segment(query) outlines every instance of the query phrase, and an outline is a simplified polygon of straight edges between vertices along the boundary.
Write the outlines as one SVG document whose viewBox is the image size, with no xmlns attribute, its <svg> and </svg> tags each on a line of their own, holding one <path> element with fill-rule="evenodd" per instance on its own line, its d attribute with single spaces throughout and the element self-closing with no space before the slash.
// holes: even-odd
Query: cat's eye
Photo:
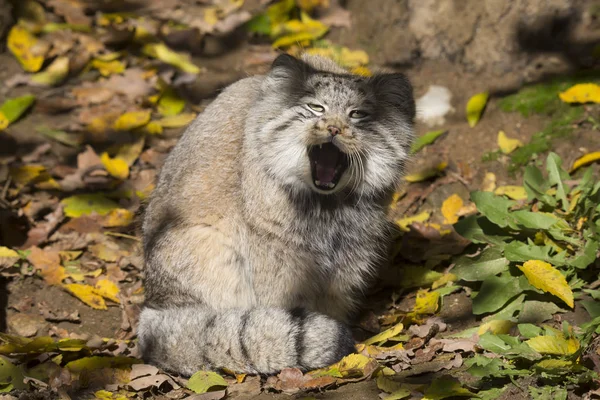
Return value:
<svg viewBox="0 0 600 400">
<path fill-rule="evenodd" d="M 313 111 L 318 112 L 316 113 L 321 113 L 325 111 L 325 108 L 318 104 L 310 103 L 306 105 L 309 108 Z"/>
<path fill-rule="evenodd" d="M 364 111 L 358 110 L 354 110 L 349 113 L 349 117 L 353 119 L 360 119 L 364 118 L 368 116 L 368 113 Z"/>
</svg>

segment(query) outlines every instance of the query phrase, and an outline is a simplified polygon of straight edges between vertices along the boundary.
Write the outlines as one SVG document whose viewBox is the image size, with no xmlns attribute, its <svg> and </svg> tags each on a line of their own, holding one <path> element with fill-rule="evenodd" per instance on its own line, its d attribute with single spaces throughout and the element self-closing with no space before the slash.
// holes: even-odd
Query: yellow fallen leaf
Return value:
<svg viewBox="0 0 600 400">
<path fill-rule="evenodd" d="M 372 75 L 371 71 L 365 67 L 369 62 L 368 54 L 362 50 L 352 50 L 346 47 L 335 45 L 327 41 L 323 41 L 323 47 L 314 47 L 304 50 L 305 53 L 319 56 L 333 60 L 343 68 L 350 69 L 352 73 L 359 75 L 368 76 Z M 298 49 L 298 54 L 299 56 L 303 49 Z"/>
<path fill-rule="evenodd" d="M 403 329 L 403 323 L 399 323 L 394 326 L 362 342 L 365 345 L 369 345 L 377 343 L 381 344 L 391 338 L 398 335 Z"/>
<path fill-rule="evenodd" d="M 571 168 L 570 173 L 572 173 L 583 166 L 585 166 L 590 164 L 594 162 L 600 161 L 600 151 L 589 153 L 588 153 L 574 161 L 573 165 Z"/>
<path fill-rule="evenodd" d="M 150 110 L 141 110 L 139 111 L 135 111 L 127 112 L 123 114 L 118 117 L 114 124 L 114 130 L 127 131 L 144 126 L 150 121 L 151 114 Z"/>
<path fill-rule="evenodd" d="M 337 364 L 339 370 L 342 374 L 342 376 L 346 376 L 355 373 L 355 371 L 362 371 L 370 363 L 374 362 L 375 360 L 360 354 L 351 354 L 341 359 Z"/>
<path fill-rule="evenodd" d="M 466 106 L 466 116 L 470 127 L 474 127 L 480 119 L 484 109 L 487 103 L 489 95 L 487 92 L 482 92 L 471 97 L 468 102 Z"/>
<path fill-rule="evenodd" d="M 450 282 L 456 281 L 458 279 L 456 275 L 452 273 L 445 273 L 445 274 L 434 282 L 432 284 L 432 289 L 436 289 Z"/>
<path fill-rule="evenodd" d="M 63 82 L 69 73 L 69 57 L 58 57 L 43 71 L 36 74 L 32 75 L 30 79 L 32 83 L 43 86 L 55 86 Z"/>
<path fill-rule="evenodd" d="M 562 335 L 556 336 L 548 336 L 538 336 L 530 339 L 525 342 L 533 349 L 541 354 L 562 355 L 570 355 L 575 353 L 579 349 L 580 345 L 578 340 L 574 338 L 566 339 Z"/>
<path fill-rule="evenodd" d="M 118 60 L 102 60 L 98 58 L 92 60 L 90 64 L 91 66 L 99 71 L 101 75 L 107 77 L 114 74 L 119 74 L 125 71 L 126 67 L 124 63 Z"/>
<path fill-rule="evenodd" d="M 438 305 L 440 296 L 439 292 L 431 291 L 427 289 L 420 289 L 417 293 L 415 305 L 413 311 L 417 315 L 434 314 L 438 309 Z"/>
<path fill-rule="evenodd" d="M 372 71 L 369 68 L 365 67 L 356 67 L 350 70 L 351 74 L 367 77 L 369 77 L 373 75 Z"/>
<path fill-rule="evenodd" d="M 172 87 L 167 87 L 161 95 L 158 100 L 158 104 L 157 108 L 158 112 L 164 116 L 171 116 L 179 114 L 184 110 L 185 106 L 185 100 L 177 94 L 177 92 Z"/>
<path fill-rule="evenodd" d="M 426 227 L 430 227 L 436 230 L 440 233 L 441 236 L 444 236 L 449 234 L 453 231 L 451 229 L 447 229 L 443 228 L 442 227 L 440 224 L 434 223 L 426 223 L 425 225 Z"/>
<path fill-rule="evenodd" d="M 212 390 L 219 390 L 227 387 L 228 385 L 227 381 L 220 375 L 215 372 L 211 371 L 198 371 L 191 376 L 186 385 L 186 387 L 196 393 L 206 393 Z"/>
<path fill-rule="evenodd" d="M 495 174 L 491 172 L 487 172 L 485 175 L 482 185 L 481 190 L 487 192 L 493 192 L 496 188 L 496 176 Z"/>
<path fill-rule="evenodd" d="M 430 168 L 425 169 L 412 174 L 407 175 L 403 178 L 408 182 L 413 183 L 424 181 L 431 178 L 436 176 L 443 172 L 447 166 L 447 162 L 440 162 L 437 166 Z"/>
<path fill-rule="evenodd" d="M 309 15 L 302 11 L 300 14 L 301 20 L 296 19 L 285 22 L 283 24 L 279 25 L 275 35 L 280 37 L 271 45 L 275 48 L 287 47 L 299 43 L 312 41 L 318 39 L 327 33 L 329 28 L 319 21 L 312 19 Z"/>
<path fill-rule="evenodd" d="M 156 121 L 150 121 L 150 122 L 141 128 L 140 128 L 142 133 L 153 135 L 162 134 L 163 130 L 163 127 Z"/>
<path fill-rule="evenodd" d="M 99 138 L 101 140 L 106 140 L 105 134 L 113 128 L 114 122 L 119 117 L 119 113 L 111 112 L 109 113 L 92 118 L 87 124 L 86 128 L 95 138 Z"/>
<path fill-rule="evenodd" d="M 106 243 L 99 243 L 89 246 L 88 248 L 93 255 L 98 258 L 106 262 L 116 262 L 120 260 L 126 253 L 119 248 L 118 246 L 111 242 Z"/>
<path fill-rule="evenodd" d="M 499 131 L 498 136 L 497 142 L 500 149 L 504 154 L 509 154 L 519 147 L 523 147 L 523 143 L 517 139 L 511 139 L 507 137 L 504 131 Z"/>
<path fill-rule="evenodd" d="M 127 164 L 127 162 L 118 157 L 112 158 L 105 151 L 101 156 L 102 163 L 109 174 L 114 177 L 121 180 L 125 180 L 129 175 L 129 167 Z"/>
<path fill-rule="evenodd" d="M 15 251 L 11 249 L 4 246 L 0 246 L 0 257 L 19 257 L 19 254 Z"/>
<path fill-rule="evenodd" d="M 155 44 L 148 44 L 144 46 L 142 51 L 148 56 L 156 58 L 181 70 L 188 73 L 197 74 L 200 72 L 200 68 L 192 63 L 189 56 L 185 54 L 176 52 L 172 50 L 163 43 L 157 43 Z"/>
<path fill-rule="evenodd" d="M 506 320 L 493 320 L 482 324 L 478 329 L 477 334 L 482 335 L 487 332 L 494 334 L 508 334 L 513 326 L 516 325 L 512 321 Z"/>
<path fill-rule="evenodd" d="M 94 287 L 86 284 L 66 284 L 62 286 L 72 294 L 78 298 L 83 302 L 93 308 L 101 310 L 106 310 L 107 308 L 106 304 L 103 298 L 95 292 Z"/>
<path fill-rule="evenodd" d="M 568 103 L 586 103 L 591 102 L 596 103 L 600 103 L 600 85 L 595 84 L 591 83 L 584 83 L 575 85 L 563 92 L 559 93 L 559 96 L 562 101 Z"/>
<path fill-rule="evenodd" d="M 574 365 L 572 361 L 553 359 L 547 359 L 539 362 L 533 365 L 533 369 L 542 370 L 548 371 L 549 370 L 559 371 L 563 371 L 571 369 Z"/>
<path fill-rule="evenodd" d="M 102 218 L 101 223 L 103 227 L 123 227 L 131 225 L 134 219 L 134 213 L 126 209 L 118 208 L 112 210 Z"/>
<path fill-rule="evenodd" d="M 416 215 L 399 219 L 395 221 L 401 230 L 405 231 L 409 231 L 408 226 L 415 222 L 423 222 L 427 221 L 430 217 L 431 213 L 427 211 L 424 211 Z"/>
<path fill-rule="evenodd" d="M 17 59 L 25 71 L 30 72 L 36 72 L 40 70 L 44 61 L 44 54 L 36 54 L 36 44 L 38 43 L 38 39 L 18 24 L 15 24 L 11 29 L 8 35 L 7 41 L 7 45 L 9 49 Z"/>
<path fill-rule="evenodd" d="M 338 62 L 341 66 L 345 68 L 356 69 L 363 67 L 369 63 L 369 57 L 367 53 L 363 50 L 352 50 L 346 47 L 341 47 L 338 58 Z M 369 74 L 364 76 L 370 76 Z M 366 70 L 370 73 L 368 69 Z"/>
<path fill-rule="evenodd" d="M 196 113 L 183 113 L 178 115 L 166 117 L 156 121 L 153 121 L 163 128 L 176 128 L 185 126 L 192 122 L 196 117 Z"/>
<path fill-rule="evenodd" d="M 543 246 L 544 245 L 552 247 L 552 249 L 558 253 L 560 253 L 565 250 L 565 249 L 552 240 L 551 238 L 542 231 L 537 231 L 534 237 L 534 243 L 539 246 Z"/>
<path fill-rule="evenodd" d="M 36 164 L 32 164 L 19 167 L 14 167 L 9 169 L 9 173 L 13 181 L 19 186 L 24 186 L 32 182 L 39 181 L 40 179 L 45 180 L 45 176 L 47 175 L 46 169 L 44 166 Z"/>
<path fill-rule="evenodd" d="M 99 295 L 103 297 L 116 303 L 120 303 L 120 300 L 118 296 L 119 292 L 119 287 L 115 283 L 108 279 L 100 279 L 96 284 L 94 288 L 94 292 Z"/>
<path fill-rule="evenodd" d="M 356 345 L 357 351 L 359 353 L 365 354 L 369 357 L 376 357 L 380 354 L 386 352 L 386 353 L 395 350 L 403 350 L 404 348 L 403 343 L 398 343 L 392 346 L 385 346 L 365 345 L 360 343 Z"/>
<path fill-rule="evenodd" d="M 457 194 L 453 194 L 444 201 L 441 207 L 441 211 L 444 218 L 444 224 L 454 224 L 457 222 L 459 217 L 457 215 L 458 211 L 462 208 L 464 204 L 462 199 Z"/>
<path fill-rule="evenodd" d="M 100 215 L 106 215 L 112 210 L 119 208 L 118 204 L 111 200 L 100 194 L 83 194 L 79 195 L 75 195 L 64 199 L 61 202 L 64 208 L 65 215 L 72 218 L 90 214 L 94 212 Z"/>
<path fill-rule="evenodd" d="M 118 158 L 126 162 L 130 166 L 134 164 L 139 157 L 142 152 L 145 142 L 145 138 L 143 135 L 139 135 L 139 136 L 134 142 L 126 143 L 110 147 L 107 151 L 111 154 L 113 154 L 114 158 Z"/>
<path fill-rule="evenodd" d="M 540 260 L 530 260 L 518 267 L 525 275 L 530 283 L 535 287 L 558 297 L 564 301 L 569 307 L 573 308 L 574 304 L 573 293 L 564 276 L 556 269 L 548 263 Z"/>
<path fill-rule="evenodd" d="M 505 186 L 501 186 L 496 189 L 493 193 L 499 196 L 504 195 L 514 200 L 522 200 L 527 199 L 527 192 L 523 186 L 516 186 L 509 185 Z"/>
</svg>

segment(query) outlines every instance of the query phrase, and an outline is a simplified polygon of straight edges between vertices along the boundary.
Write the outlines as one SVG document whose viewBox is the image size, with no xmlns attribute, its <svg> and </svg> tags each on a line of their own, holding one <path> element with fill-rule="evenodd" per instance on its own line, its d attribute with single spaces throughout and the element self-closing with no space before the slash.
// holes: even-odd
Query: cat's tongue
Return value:
<svg viewBox="0 0 600 400">
<path fill-rule="evenodd" d="M 338 164 L 340 153 L 334 146 L 323 146 L 319 151 L 315 158 L 316 164 L 316 179 L 322 183 L 330 183 L 334 180 L 336 168 Z"/>
</svg>

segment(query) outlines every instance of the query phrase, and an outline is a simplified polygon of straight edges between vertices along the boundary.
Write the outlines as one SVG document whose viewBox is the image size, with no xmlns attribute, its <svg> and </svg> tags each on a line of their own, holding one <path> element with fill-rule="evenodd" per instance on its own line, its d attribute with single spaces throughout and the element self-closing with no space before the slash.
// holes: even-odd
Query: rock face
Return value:
<svg viewBox="0 0 600 400">
<path fill-rule="evenodd" d="M 561 56 L 571 62 L 589 63 L 594 45 L 600 43 L 600 2 L 595 0 L 372 0 L 347 0 L 346 5 L 352 14 L 352 27 L 339 33 L 337 39 L 349 45 L 358 45 L 366 49 L 376 63 L 393 66 L 400 66 L 421 59 L 437 60 L 442 59 L 463 64 L 467 69 L 475 71 L 486 70 L 501 73 L 524 68 L 539 61 L 539 56 L 543 54 L 547 61 L 549 53 Z"/>
</svg>

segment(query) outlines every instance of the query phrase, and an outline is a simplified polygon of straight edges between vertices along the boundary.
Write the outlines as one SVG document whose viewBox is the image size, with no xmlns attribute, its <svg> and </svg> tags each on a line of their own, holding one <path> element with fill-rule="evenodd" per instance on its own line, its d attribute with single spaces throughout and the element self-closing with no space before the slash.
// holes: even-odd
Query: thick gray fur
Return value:
<svg viewBox="0 0 600 400">
<path fill-rule="evenodd" d="M 388 74 L 365 78 L 347 74 L 333 63 L 317 57 L 293 58 L 284 54 L 277 59 L 268 75 L 246 78 L 226 88 L 189 127 L 167 159 L 143 221 L 146 302 L 140 318 L 139 341 L 146 360 L 166 369 L 189 375 L 200 369 L 228 368 L 241 373 L 274 373 L 286 367 L 312 369 L 329 365 L 355 349 L 351 333 L 346 324 L 387 252 L 391 230 L 386 215 L 391 196 L 400 182 L 412 140 L 415 109 L 411 86 L 402 74 Z M 350 166 L 332 193 L 324 193 L 312 184 L 307 147 L 332 141 L 350 157 Z M 371 116 L 359 121 L 350 120 L 350 110 L 366 110 Z M 327 108 L 320 116 L 306 105 L 317 103 Z M 332 139 L 326 127 L 335 124 L 342 132 Z"/>
</svg>

